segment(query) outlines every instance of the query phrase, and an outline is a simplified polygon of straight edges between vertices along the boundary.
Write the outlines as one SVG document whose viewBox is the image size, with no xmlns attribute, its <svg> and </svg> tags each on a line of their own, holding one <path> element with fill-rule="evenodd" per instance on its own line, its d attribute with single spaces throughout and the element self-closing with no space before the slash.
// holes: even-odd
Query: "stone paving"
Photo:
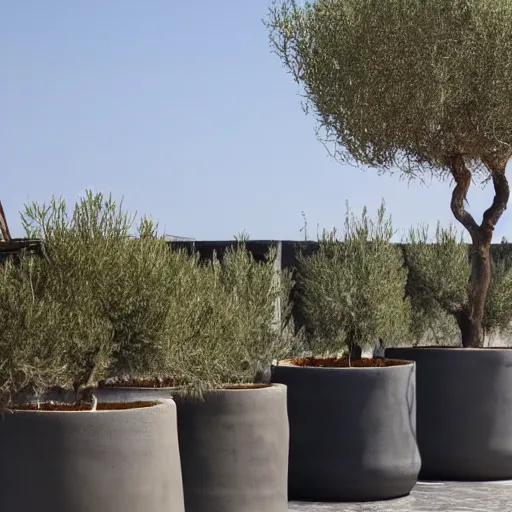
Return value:
<svg viewBox="0 0 512 512">
<path fill-rule="evenodd" d="M 497 482 L 473 483 L 445 482 L 441 483 L 433 482 L 419 482 L 408 497 L 393 500 L 368 503 L 324 503 L 302 502 L 289 502 L 289 512 L 412 512 L 512 512 L 512 481 Z"/>
</svg>

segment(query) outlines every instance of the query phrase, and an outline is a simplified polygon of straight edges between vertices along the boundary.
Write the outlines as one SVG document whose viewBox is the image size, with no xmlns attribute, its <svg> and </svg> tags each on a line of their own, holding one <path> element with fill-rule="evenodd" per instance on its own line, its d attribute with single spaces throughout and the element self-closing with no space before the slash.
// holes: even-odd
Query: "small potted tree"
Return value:
<svg viewBox="0 0 512 512">
<path fill-rule="evenodd" d="M 0 356 L 3 362 L 0 371 L 0 390 L 2 402 L 2 418 L 0 422 L 2 505 L 7 510 L 29 511 L 38 509 L 65 512 L 95 509 L 107 511 L 139 511 L 143 509 L 183 512 L 184 504 L 177 434 L 175 405 L 170 401 L 151 400 L 128 403 L 98 404 L 94 396 L 86 393 L 119 357 L 135 360 L 116 340 L 112 319 L 105 315 L 100 300 L 102 287 L 123 279 L 128 270 L 120 263 L 119 254 L 126 250 L 134 260 L 140 257 L 140 247 L 131 244 L 126 232 L 127 218 L 114 202 L 99 195 L 89 194 L 77 204 L 69 219 L 64 202 L 52 201 L 48 207 L 33 205 L 27 209 L 26 219 L 38 220 L 44 244 L 42 257 L 26 253 L 22 254 L 17 264 L 8 260 L 0 270 Z M 152 347 L 140 346 L 139 351 L 150 350 L 155 353 Z M 124 288 L 112 293 L 128 293 Z M 134 331 L 139 322 L 132 322 Z"/>
<path fill-rule="evenodd" d="M 292 338 L 287 328 L 277 318 L 279 311 L 287 312 L 290 281 L 288 273 L 278 274 L 274 268 L 275 250 L 271 250 L 264 262 L 256 262 L 242 242 L 225 252 L 222 261 L 216 259 L 203 265 L 201 304 L 202 312 L 198 326 L 198 335 L 189 339 L 186 357 L 190 372 L 187 384 L 181 393 L 174 394 L 178 410 L 178 426 L 186 511 L 236 512 L 243 510 L 288 511 L 287 486 L 289 434 L 285 385 L 255 382 L 272 362 L 290 352 Z"/>
<path fill-rule="evenodd" d="M 512 319 L 512 310 L 509 306 L 512 295 L 512 260 L 506 246 L 496 247 L 492 262 L 492 275 L 482 323 L 484 348 L 463 348 L 468 330 L 467 313 L 470 309 L 467 292 L 471 261 L 469 248 L 454 228 L 444 229 L 438 225 L 435 236 L 431 238 L 427 227 L 413 230 L 403 247 L 409 272 L 408 294 L 412 299 L 415 330 L 415 347 L 386 348 L 386 356 L 414 360 L 417 364 L 418 422 L 418 442 L 423 461 L 421 478 L 470 480 L 508 479 L 512 477 L 512 398 L 511 351 L 505 347 L 489 347 L 492 336 L 509 336 Z"/>
<path fill-rule="evenodd" d="M 197 255 L 187 260 L 188 266 L 173 274 L 171 299 L 166 316 L 170 350 L 165 359 L 166 366 L 160 374 L 151 376 L 152 366 L 142 372 L 148 377 L 142 380 L 134 373 L 128 373 L 123 380 L 114 379 L 109 386 L 98 391 L 102 400 L 130 400 L 151 399 L 158 395 L 172 396 L 178 408 L 178 429 L 186 511 L 238 512 L 244 510 L 287 511 L 288 426 L 285 386 L 263 382 L 262 377 L 275 359 L 287 354 L 294 339 L 286 325 L 278 321 L 279 313 L 289 313 L 288 299 L 291 283 L 289 275 L 276 273 L 274 262 L 277 253 L 272 249 L 264 262 L 257 262 L 246 249 L 244 241 L 240 241 L 225 251 L 222 259 L 201 262 Z"/>
<path fill-rule="evenodd" d="M 410 318 L 410 305 L 404 294 L 407 276 L 400 248 L 391 244 L 392 224 L 381 205 L 376 221 L 369 220 L 365 209 L 359 220 L 348 211 L 342 238 L 335 232 L 325 234 L 319 242 L 319 250 L 311 256 L 299 256 L 297 274 L 301 311 L 307 325 L 310 355 L 280 362 L 274 369 L 272 381 L 287 384 L 290 430 L 289 491 L 293 499 L 336 501 L 370 501 L 407 495 L 415 485 L 420 467 L 420 460 L 415 437 L 415 368 L 413 363 L 395 360 L 361 358 L 362 349 L 373 348 L 380 338 L 389 343 L 398 343 L 407 338 Z"/>
</svg>

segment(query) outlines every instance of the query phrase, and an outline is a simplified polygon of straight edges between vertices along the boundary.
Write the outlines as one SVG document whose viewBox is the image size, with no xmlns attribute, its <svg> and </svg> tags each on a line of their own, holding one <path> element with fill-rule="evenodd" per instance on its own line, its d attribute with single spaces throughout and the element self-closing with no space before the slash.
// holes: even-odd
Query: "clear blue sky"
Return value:
<svg viewBox="0 0 512 512">
<path fill-rule="evenodd" d="M 367 205 L 373 212 L 384 197 L 398 230 L 423 221 L 435 224 L 438 218 L 446 225 L 452 220 L 449 208 L 450 184 L 439 182 L 427 187 L 400 181 L 398 176 L 381 177 L 373 170 L 362 171 L 333 162 L 315 137 L 313 119 L 303 114 L 297 86 L 270 51 L 262 20 L 271 0 L 150 0 L 14 0 L 0 2 L 0 164 L 1 172 L 0 195 L 14 236 L 23 236 L 17 213 L 28 200 L 47 201 L 54 193 L 72 201 L 89 188 L 123 197 L 129 210 L 152 215 L 167 233 L 203 239 L 228 239 L 245 229 L 252 239 L 301 239 L 302 211 L 307 215 L 310 235 L 316 237 L 316 227 L 342 226 L 346 199 L 356 211 Z M 470 207 L 479 222 L 493 190 L 476 187 L 469 196 Z M 496 236 L 508 235 L 508 216 L 504 216 Z"/>
</svg>

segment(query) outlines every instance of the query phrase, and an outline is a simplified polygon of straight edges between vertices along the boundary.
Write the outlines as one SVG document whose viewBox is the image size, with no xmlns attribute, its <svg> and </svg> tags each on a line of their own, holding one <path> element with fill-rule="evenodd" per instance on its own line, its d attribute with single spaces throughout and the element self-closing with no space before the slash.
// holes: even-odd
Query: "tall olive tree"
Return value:
<svg viewBox="0 0 512 512">
<path fill-rule="evenodd" d="M 281 0 L 270 9 L 267 23 L 272 47 L 304 92 L 304 107 L 315 115 L 319 126 L 319 138 L 333 148 L 333 154 L 342 162 L 351 161 L 387 172 L 397 169 L 414 178 L 430 172 L 440 178 L 452 177 L 454 182 L 451 204 L 453 214 L 469 233 L 472 243 L 468 299 L 460 313 L 466 319 L 462 346 L 469 347 L 482 345 L 482 321 L 491 275 L 489 250 L 494 229 L 507 206 L 510 190 L 504 170 L 512 152 L 512 2 L 495 0 L 321 0 L 305 3 L 292 0 Z M 492 182 L 495 192 L 493 201 L 479 224 L 465 207 L 468 190 L 474 178 L 485 178 Z"/>
</svg>

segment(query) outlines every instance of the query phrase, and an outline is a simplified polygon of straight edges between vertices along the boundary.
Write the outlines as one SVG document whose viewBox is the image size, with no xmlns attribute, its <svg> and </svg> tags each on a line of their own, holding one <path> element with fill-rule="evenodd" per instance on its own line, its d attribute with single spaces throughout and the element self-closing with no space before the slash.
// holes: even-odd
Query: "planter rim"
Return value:
<svg viewBox="0 0 512 512">
<path fill-rule="evenodd" d="M 83 411 L 75 411 L 55 410 L 51 411 L 45 410 L 28 410 L 18 409 L 5 411 L 4 414 L 9 415 L 31 414 L 46 415 L 50 415 L 63 414 L 67 415 L 78 414 L 99 414 L 103 415 L 116 413 L 117 414 L 123 413 L 128 414 L 132 414 L 137 411 L 141 411 L 158 407 L 162 408 L 168 406 L 164 400 L 172 400 L 170 399 L 155 399 L 157 400 L 146 401 L 142 401 L 152 405 L 140 407 L 131 407 L 120 409 L 112 409 L 92 411 L 91 410 Z M 120 403 L 125 403 L 129 404 L 131 402 L 117 402 Z"/>
<path fill-rule="evenodd" d="M 286 389 L 286 385 L 279 383 L 268 383 L 270 384 L 260 385 L 257 384 L 252 387 L 242 387 L 238 388 L 234 387 L 228 388 L 217 388 L 204 392 L 205 396 L 208 395 L 222 393 L 227 393 L 231 394 L 243 392 L 252 392 L 250 393 L 262 392 L 272 390 L 281 390 Z M 243 384 L 240 386 L 248 386 Z M 235 385 L 228 385 L 231 386 L 237 386 Z"/>
<path fill-rule="evenodd" d="M 502 350 L 504 351 L 508 351 L 512 350 L 512 346 L 508 347 L 466 347 L 468 348 L 460 347 L 448 347 L 426 346 L 421 347 L 387 347 L 386 350 L 404 350 L 427 351 L 437 351 L 441 352 L 448 351 L 475 352 L 494 352 Z"/>
<path fill-rule="evenodd" d="M 173 390 L 180 389 L 180 386 L 170 387 L 168 386 L 164 387 L 160 387 L 150 386 L 152 387 L 144 386 L 120 386 L 111 385 L 107 386 L 102 386 L 95 389 L 104 390 L 143 390 L 147 391 L 162 390 Z M 94 389 L 92 393 L 94 394 Z"/>
<path fill-rule="evenodd" d="M 254 392 L 268 390 L 273 388 L 282 389 L 286 388 L 285 384 L 275 383 L 270 383 L 266 384 L 252 384 L 254 385 L 246 384 L 239 384 L 241 385 L 233 384 L 226 384 L 227 388 L 221 387 L 222 388 L 217 388 L 207 392 L 207 393 L 228 392 L 232 392 L 249 391 Z"/>
<path fill-rule="evenodd" d="M 387 360 L 400 362 L 401 364 L 387 366 L 365 367 L 329 367 L 307 366 L 298 366 L 291 363 L 292 359 L 280 360 L 277 365 L 273 366 L 273 368 L 281 367 L 294 368 L 301 370 L 311 370 L 334 371 L 379 371 L 389 371 L 396 368 L 409 367 L 416 364 L 415 362 L 403 359 L 391 358 L 390 359 L 386 358 Z"/>
<path fill-rule="evenodd" d="M 205 392 L 210 393 L 222 391 L 228 392 L 251 391 L 260 391 L 274 387 L 279 388 L 285 386 L 277 383 L 271 383 L 267 384 L 224 384 L 229 387 L 215 388 Z M 173 387 L 149 387 L 127 386 L 107 386 L 98 389 L 109 390 L 114 390 L 129 391 L 133 390 L 156 391 L 171 391 L 178 392 L 183 388 L 179 386 Z"/>
</svg>

